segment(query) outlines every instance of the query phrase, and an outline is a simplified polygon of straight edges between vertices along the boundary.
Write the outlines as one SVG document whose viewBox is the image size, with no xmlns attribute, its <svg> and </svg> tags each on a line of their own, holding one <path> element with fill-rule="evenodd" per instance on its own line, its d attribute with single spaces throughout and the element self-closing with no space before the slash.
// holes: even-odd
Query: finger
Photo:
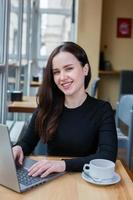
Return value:
<svg viewBox="0 0 133 200">
<path fill-rule="evenodd" d="M 48 168 L 42 175 L 41 173 L 41 178 L 45 177 L 52 173 L 52 172 L 56 172 L 56 170 L 52 167 L 50 168 Z"/>
<path fill-rule="evenodd" d="M 42 165 L 42 161 L 39 161 L 37 162 L 31 166 L 28 170 L 29 172 L 36 168 L 37 167 L 41 166 Z M 43 162 L 45 165 L 44 161 Z"/>
<path fill-rule="evenodd" d="M 20 147 L 19 149 L 16 145 L 14 148 L 13 146 L 13 152 L 14 160 L 19 159 L 20 153 L 21 152 L 20 149 Z"/>
<path fill-rule="evenodd" d="M 34 177 L 39 176 L 45 171 L 43 170 L 45 169 L 41 168 L 39 169 L 31 175 Z"/>
<path fill-rule="evenodd" d="M 28 175 L 31 176 L 39 170 L 39 167 L 37 166 L 35 166 L 29 169 L 28 170 Z"/>
<path fill-rule="evenodd" d="M 17 157 L 17 153 L 13 151 L 13 156 L 15 161 Z"/>
<path fill-rule="evenodd" d="M 18 155 L 18 151 L 13 148 L 13 153 L 14 159 L 16 159 Z"/>
<path fill-rule="evenodd" d="M 28 175 L 32 176 L 36 176 L 40 175 L 49 168 L 51 167 L 51 164 L 49 163 L 45 164 L 47 165 L 42 165 L 42 162 L 40 166 L 40 163 L 37 167 L 36 165 L 34 168 L 33 167 L 31 171 L 29 171 Z"/>
<path fill-rule="evenodd" d="M 24 156 L 22 152 L 21 152 L 18 160 L 20 165 L 24 164 L 23 163 Z"/>
<path fill-rule="evenodd" d="M 28 170 L 30 172 L 36 168 L 41 168 L 42 166 L 46 166 L 47 169 L 47 165 L 51 162 L 49 162 L 46 160 L 41 160 L 43 161 L 39 161 L 31 166 Z"/>
</svg>

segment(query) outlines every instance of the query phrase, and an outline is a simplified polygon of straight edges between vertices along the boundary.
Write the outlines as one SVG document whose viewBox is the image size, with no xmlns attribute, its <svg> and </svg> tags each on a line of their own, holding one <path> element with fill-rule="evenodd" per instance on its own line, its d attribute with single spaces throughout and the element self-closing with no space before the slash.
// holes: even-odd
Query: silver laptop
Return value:
<svg viewBox="0 0 133 200">
<path fill-rule="evenodd" d="M 36 177 L 32 177 L 28 176 L 28 172 L 27 169 L 33 164 L 38 161 L 36 161 L 28 158 L 25 158 L 24 163 L 22 167 L 17 167 L 14 161 L 12 150 L 9 133 L 8 128 L 6 125 L 0 124 L 0 184 L 9 188 L 17 192 L 23 192 L 33 187 L 42 183 L 44 183 L 54 179 L 64 174 L 64 172 L 58 173 L 53 173 L 44 178 Z"/>
</svg>

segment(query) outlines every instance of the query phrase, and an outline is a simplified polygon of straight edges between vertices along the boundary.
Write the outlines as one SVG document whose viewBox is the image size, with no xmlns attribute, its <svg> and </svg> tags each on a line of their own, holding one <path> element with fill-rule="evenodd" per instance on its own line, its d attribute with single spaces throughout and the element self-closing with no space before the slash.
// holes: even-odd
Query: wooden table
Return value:
<svg viewBox="0 0 133 200">
<path fill-rule="evenodd" d="M 120 71 L 114 70 L 100 70 L 99 73 L 99 75 L 120 75 Z"/>
<path fill-rule="evenodd" d="M 23 99 L 23 101 L 16 101 L 9 103 L 8 107 L 8 111 L 11 112 L 17 112 L 26 113 L 30 113 L 34 112 L 35 108 L 36 110 L 37 105 L 36 101 L 36 97 L 32 96 L 24 96 Z"/>
<path fill-rule="evenodd" d="M 32 81 L 30 84 L 31 87 L 39 87 L 41 84 L 41 82 L 37 81 Z"/>
<path fill-rule="evenodd" d="M 118 183 L 113 185 L 107 186 L 100 186 L 94 185 L 85 181 L 81 178 L 81 173 L 68 173 L 50 182 L 36 187 L 24 193 L 20 194 L 17 193 L 2 186 L 0 186 L 0 199 L 3 200 L 9 200 L 7 199 L 14 200 L 132 200 L 133 198 L 133 183 L 121 162 L 118 160 L 116 163 L 116 171 L 121 177 L 121 181 Z M 36 159 L 40 159 L 43 157 L 33 157 Z"/>
</svg>

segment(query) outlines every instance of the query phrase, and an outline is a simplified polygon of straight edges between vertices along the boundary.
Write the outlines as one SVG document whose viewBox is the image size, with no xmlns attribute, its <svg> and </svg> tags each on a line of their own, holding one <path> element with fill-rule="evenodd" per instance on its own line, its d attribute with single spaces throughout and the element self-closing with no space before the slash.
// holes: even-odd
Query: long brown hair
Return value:
<svg viewBox="0 0 133 200">
<path fill-rule="evenodd" d="M 58 53 L 63 52 L 68 52 L 72 54 L 76 57 L 83 67 L 84 67 L 85 64 L 88 64 L 89 68 L 89 70 L 88 74 L 85 78 L 85 89 L 87 88 L 91 78 L 91 71 L 90 66 L 87 55 L 86 54 L 83 48 L 82 48 L 78 45 L 72 42 L 64 42 L 63 44 L 54 49 L 50 56 L 49 57 L 44 73 L 43 80 L 38 92 L 37 98 L 38 106 L 38 111 L 36 119 L 36 127 L 40 136 L 45 142 L 49 141 L 56 132 L 58 125 L 60 116 L 61 116 L 63 110 L 65 97 L 62 91 L 59 90 L 54 81 L 52 69 L 52 63 L 53 59 Z"/>
</svg>

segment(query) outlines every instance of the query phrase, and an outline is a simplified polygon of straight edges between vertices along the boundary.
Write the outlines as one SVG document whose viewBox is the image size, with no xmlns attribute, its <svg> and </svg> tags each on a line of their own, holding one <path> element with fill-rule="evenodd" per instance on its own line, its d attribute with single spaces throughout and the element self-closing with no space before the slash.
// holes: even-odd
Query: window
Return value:
<svg viewBox="0 0 133 200">
<path fill-rule="evenodd" d="M 54 48 L 60 44 L 62 43 L 60 42 L 71 40 L 71 27 L 72 7 L 72 0 L 50 0 L 52 1 L 44 0 L 40 0 L 39 15 L 39 21 L 38 44 L 38 58 L 41 59 L 46 60 L 49 55 Z"/>
<path fill-rule="evenodd" d="M 3 49 L 4 43 L 3 45 L 4 39 L 4 0 L 0 0 L 0 25 L 1 23 L 0 30 L 0 64 L 4 63 L 3 62 L 3 53 L 4 47 Z"/>
</svg>

